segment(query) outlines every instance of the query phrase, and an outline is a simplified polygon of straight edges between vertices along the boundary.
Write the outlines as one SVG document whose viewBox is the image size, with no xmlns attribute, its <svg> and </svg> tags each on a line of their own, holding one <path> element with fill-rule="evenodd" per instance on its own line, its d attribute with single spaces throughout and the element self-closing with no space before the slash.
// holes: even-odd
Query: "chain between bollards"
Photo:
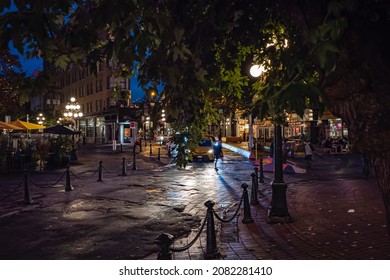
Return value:
<svg viewBox="0 0 390 280">
<path fill-rule="evenodd" d="M 239 205 L 234 215 L 230 219 L 226 220 L 220 218 L 213 208 L 215 204 L 214 202 L 209 200 L 204 204 L 207 208 L 206 216 L 199 231 L 193 240 L 185 246 L 177 248 L 172 246 L 174 237 L 167 233 L 163 233 L 158 236 L 154 241 L 160 248 L 157 259 L 166 260 L 172 260 L 172 252 L 181 252 L 189 249 L 196 241 L 200 236 L 202 232 L 205 225 L 207 224 L 206 241 L 206 250 L 204 253 L 204 259 L 215 259 L 220 257 L 221 255 L 217 247 L 215 226 L 214 219 L 214 215 L 220 222 L 229 222 L 233 220 L 237 215 L 241 207 L 242 202 L 244 201 L 244 216 L 243 223 L 252 223 L 253 221 L 250 212 L 248 195 L 247 191 L 248 185 L 246 184 L 242 184 L 243 192 Z"/>
<path fill-rule="evenodd" d="M 30 196 L 29 189 L 29 182 L 28 171 L 29 170 L 25 169 L 24 180 L 24 203 L 27 204 L 31 204 L 33 201 Z"/>
<path fill-rule="evenodd" d="M 72 191 L 73 189 L 73 188 L 70 181 L 70 167 L 71 166 L 67 165 L 66 172 L 66 182 L 65 191 Z"/>
<path fill-rule="evenodd" d="M 251 215 L 251 212 L 249 202 L 248 194 L 247 190 L 248 186 L 246 183 L 244 183 L 240 186 L 243 188 L 243 193 L 244 211 L 244 217 L 241 221 L 245 224 L 252 223 L 254 222 L 254 220 Z"/>
</svg>

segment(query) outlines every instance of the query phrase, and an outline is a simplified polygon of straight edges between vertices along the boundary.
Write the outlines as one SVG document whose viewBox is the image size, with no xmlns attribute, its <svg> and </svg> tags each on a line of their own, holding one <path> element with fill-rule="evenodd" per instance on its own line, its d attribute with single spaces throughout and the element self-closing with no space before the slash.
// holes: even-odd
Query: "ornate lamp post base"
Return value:
<svg viewBox="0 0 390 280">
<path fill-rule="evenodd" d="M 267 214 L 267 223 L 280 223 L 291 222 L 291 217 L 289 213 L 288 208 L 286 197 L 287 184 L 283 181 L 283 172 L 282 145 L 281 126 L 276 124 L 275 125 L 275 130 L 274 153 L 274 176 L 275 174 L 274 180 L 271 185 L 272 189 L 272 197 L 270 207 Z"/>
<path fill-rule="evenodd" d="M 287 184 L 283 182 L 272 182 L 271 186 L 272 188 L 272 198 L 270 206 L 267 212 L 267 223 L 286 223 L 291 222 L 291 217 L 289 213 L 287 204 L 286 195 Z"/>
</svg>

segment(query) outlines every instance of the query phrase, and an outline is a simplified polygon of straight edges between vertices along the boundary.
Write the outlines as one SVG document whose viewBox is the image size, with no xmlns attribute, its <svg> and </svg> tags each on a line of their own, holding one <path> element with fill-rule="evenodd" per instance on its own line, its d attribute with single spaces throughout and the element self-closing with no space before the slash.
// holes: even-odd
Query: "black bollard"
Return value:
<svg viewBox="0 0 390 280">
<path fill-rule="evenodd" d="M 251 174 L 252 180 L 252 184 L 251 195 L 251 199 L 250 204 L 254 205 L 258 205 L 259 203 L 257 195 L 258 189 L 257 185 L 257 181 L 255 173 L 253 173 Z"/>
<path fill-rule="evenodd" d="M 70 181 L 70 167 L 68 164 L 66 171 L 66 182 L 65 191 L 72 191 L 73 189 L 73 188 Z"/>
<path fill-rule="evenodd" d="M 103 181 L 103 170 L 102 161 L 99 161 L 98 174 L 98 180 L 96 181 L 100 182 Z"/>
<path fill-rule="evenodd" d="M 168 146 L 168 158 L 171 158 L 172 154 L 171 153 L 171 148 L 172 147 Z"/>
<path fill-rule="evenodd" d="M 154 243 L 160 247 L 160 251 L 158 254 L 157 259 L 160 260 L 171 260 L 172 258 L 172 254 L 170 250 L 170 246 L 172 245 L 174 238 L 174 236 L 170 234 L 166 233 L 161 233 L 154 241 Z"/>
<path fill-rule="evenodd" d="M 133 156 L 133 166 L 132 170 L 136 170 L 136 154 L 134 151 Z"/>
<path fill-rule="evenodd" d="M 121 142 L 120 147 L 121 153 L 123 153 L 123 144 Z"/>
<path fill-rule="evenodd" d="M 142 152 L 142 140 L 140 137 L 139 144 L 140 148 L 140 152 Z"/>
<path fill-rule="evenodd" d="M 28 170 L 23 170 L 25 171 L 24 178 L 24 203 L 27 204 L 31 204 L 33 201 L 30 196 L 29 191 L 29 185 Z"/>
<path fill-rule="evenodd" d="M 158 156 L 157 158 L 160 162 L 160 148 L 158 148 Z"/>
<path fill-rule="evenodd" d="M 242 221 L 244 224 L 253 223 L 254 221 L 254 220 L 251 216 L 251 212 L 249 202 L 248 194 L 247 190 L 248 186 L 246 183 L 244 183 L 240 186 L 243 188 L 243 193 L 244 211 L 244 217 L 242 220 Z"/>
<path fill-rule="evenodd" d="M 128 175 L 126 173 L 126 164 L 124 156 L 122 159 L 122 174 L 120 175 L 124 176 Z"/>
<path fill-rule="evenodd" d="M 256 182 L 258 179 L 258 168 L 256 167 L 254 167 L 254 171 Z"/>
<path fill-rule="evenodd" d="M 150 156 L 152 156 L 152 144 L 150 142 Z"/>
<path fill-rule="evenodd" d="M 260 183 L 264 183 L 264 179 L 263 166 L 263 159 L 260 159 L 260 168 L 259 181 Z"/>
<path fill-rule="evenodd" d="M 204 254 L 205 259 L 215 259 L 221 256 L 216 245 L 216 235 L 215 231 L 214 220 L 213 207 L 215 203 L 214 202 L 209 200 L 210 201 L 206 201 L 204 205 L 207 207 L 207 238 L 206 251 Z"/>
</svg>

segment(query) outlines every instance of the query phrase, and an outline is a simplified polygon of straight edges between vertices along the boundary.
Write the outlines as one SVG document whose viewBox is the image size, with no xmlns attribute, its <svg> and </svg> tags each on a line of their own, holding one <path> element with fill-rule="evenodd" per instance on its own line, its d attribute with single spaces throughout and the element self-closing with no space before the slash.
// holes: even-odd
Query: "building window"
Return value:
<svg viewBox="0 0 390 280">
<path fill-rule="evenodd" d="M 93 137 L 94 135 L 94 120 L 92 119 L 88 119 L 87 121 L 86 132 L 86 136 L 89 137 Z"/>
</svg>

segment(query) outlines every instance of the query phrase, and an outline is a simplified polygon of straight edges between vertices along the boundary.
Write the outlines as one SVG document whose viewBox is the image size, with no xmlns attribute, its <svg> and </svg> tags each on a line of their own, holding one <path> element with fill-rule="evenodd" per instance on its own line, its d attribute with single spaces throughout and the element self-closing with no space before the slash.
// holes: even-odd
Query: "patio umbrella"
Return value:
<svg viewBox="0 0 390 280">
<path fill-rule="evenodd" d="M 28 122 L 18 120 L 16 121 L 11 122 L 12 125 L 19 127 L 23 130 L 31 130 L 44 129 L 45 127 L 45 126 L 38 124 L 36 124 Z"/>
<path fill-rule="evenodd" d="M 44 129 L 44 133 L 58 134 L 63 135 L 73 135 L 80 134 L 80 131 L 76 131 L 73 129 L 69 127 L 60 124 L 56 124 L 58 125 L 51 126 Z"/>
<path fill-rule="evenodd" d="M 17 126 L 13 125 L 12 124 L 1 121 L 0 122 L 0 129 L 6 129 L 19 130 L 23 130 L 23 129 Z"/>
</svg>

